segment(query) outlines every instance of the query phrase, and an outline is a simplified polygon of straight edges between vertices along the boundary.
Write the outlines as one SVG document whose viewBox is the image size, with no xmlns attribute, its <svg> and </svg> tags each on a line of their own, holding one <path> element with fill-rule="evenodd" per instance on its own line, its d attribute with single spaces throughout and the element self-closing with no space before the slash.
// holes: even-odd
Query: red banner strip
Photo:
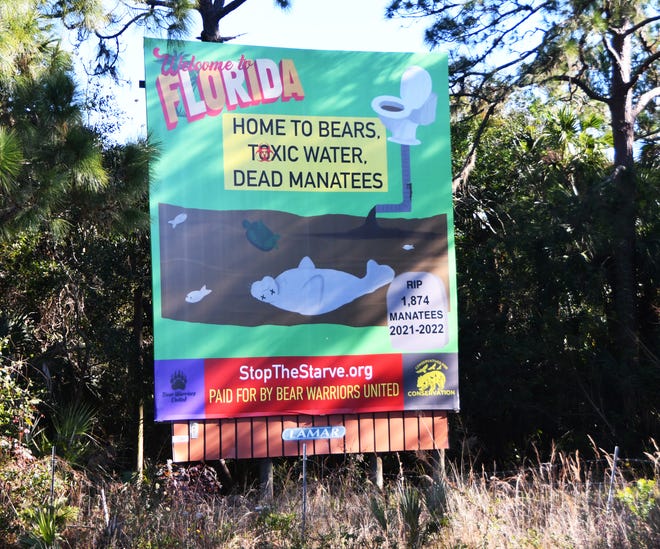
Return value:
<svg viewBox="0 0 660 549">
<path fill-rule="evenodd" d="M 204 360 L 205 414 L 207 418 L 220 418 L 299 414 L 319 415 L 403 410 L 404 402 L 402 357 L 398 354 L 382 355 L 320 356 L 312 357 L 269 357 L 208 359 Z"/>
</svg>

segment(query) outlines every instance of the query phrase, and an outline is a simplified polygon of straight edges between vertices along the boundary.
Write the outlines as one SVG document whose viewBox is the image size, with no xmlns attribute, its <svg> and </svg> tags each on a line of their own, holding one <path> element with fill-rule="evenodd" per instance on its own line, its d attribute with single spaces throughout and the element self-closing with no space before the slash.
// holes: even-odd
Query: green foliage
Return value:
<svg viewBox="0 0 660 549">
<path fill-rule="evenodd" d="M 389 524 L 388 509 L 383 498 L 376 496 L 371 496 L 369 500 L 369 504 L 371 512 L 374 518 L 383 532 L 387 535 L 389 528 Z"/>
<path fill-rule="evenodd" d="M 452 437 L 467 433 L 465 447 L 493 459 L 523 458 L 531 443 L 557 438 L 565 448 L 579 446 L 589 433 L 602 440 L 637 445 L 658 430 L 657 308 L 658 268 L 658 151 L 654 142 L 646 143 L 638 164 L 635 245 L 641 357 L 639 369 L 622 374 L 616 340 L 621 328 L 614 313 L 613 247 L 620 196 L 612 189 L 611 165 L 604 153 L 613 143 L 604 114 L 586 102 L 567 104 L 566 89 L 544 87 L 507 106 L 485 131 L 474 170 L 456 200 L 463 413 L 460 428 L 451 430 Z M 98 431 L 114 439 L 106 445 L 120 450 L 122 467 L 133 462 L 128 445 L 136 436 L 135 403 L 151 394 L 150 281 L 147 196 L 148 164 L 157 152 L 149 141 L 110 147 L 84 124 L 81 100 L 69 71 L 69 57 L 58 48 L 50 27 L 51 21 L 36 10 L 43 2 L 1 2 L 0 8 L 0 241 L 0 312 L 16 311 L 12 338 L 2 340 L 3 364 L 0 427 L 14 438 L 25 428 L 34 428 L 38 395 L 49 404 L 43 451 L 53 443 L 71 460 L 82 464 L 93 449 L 90 410 L 70 410 L 62 402 L 92 402 L 97 413 Z M 466 78 L 467 101 L 452 104 L 460 119 L 452 126 L 455 171 L 473 147 L 479 113 L 494 99 L 508 96 L 502 81 L 491 74 L 483 89 Z M 582 2 L 572 4 L 583 18 L 548 38 L 535 68 L 551 68 L 580 61 L 581 34 L 587 15 L 596 30 L 606 29 L 605 14 Z M 52 13 L 85 32 L 99 23 L 98 2 L 58 2 Z M 389 536 L 392 524 L 404 516 L 414 523 L 417 508 L 412 494 L 401 507 L 388 500 L 371 499 L 374 518 Z M 472 30 L 498 17 L 496 3 L 474 2 L 465 7 L 483 11 L 483 18 L 472 15 L 463 23 Z M 424 505 L 436 525 L 444 520 L 443 492 L 418 494 Z M 444 31 L 455 40 L 464 40 L 464 28 L 454 16 L 440 19 L 431 38 Z M 452 77 L 473 67 L 468 50 L 457 46 L 452 63 Z M 601 50 L 587 55 L 603 85 L 608 61 Z M 641 112 L 638 126 L 652 136 L 658 118 L 650 108 Z M 171 31 L 177 31 L 191 2 L 177 2 Z M 430 7 L 432 2 L 394 2 L 399 8 Z M 152 448 L 161 448 L 164 439 L 156 435 Z M 581 96 L 571 87 L 570 97 L 576 102 Z M 509 413 L 514 402 L 519 413 Z"/>
<path fill-rule="evenodd" d="M 632 86 L 636 98 L 648 87 L 654 87 L 655 70 L 653 64 L 657 46 L 657 5 L 639 0 L 628 0 L 620 2 L 580 2 L 568 1 L 532 3 L 516 0 L 509 1 L 504 10 L 497 2 L 481 1 L 461 3 L 422 0 L 414 2 L 390 0 L 385 17 L 426 17 L 428 22 L 425 38 L 431 47 L 450 45 L 450 77 L 455 92 L 474 98 L 487 100 L 489 92 L 506 87 L 510 89 L 539 81 L 547 85 L 546 77 L 556 77 L 589 92 L 590 99 L 602 101 L 608 95 L 612 66 L 616 59 L 613 36 L 625 36 L 633 52 L 630 59 L 640 80 Z"/>
<path fill-rule="evenodd" d="M 57 461 L 53 477 L 51 456 L 36 460 L 24 447 L 9 452 L 0 451 L 0 525 L 0 539 L 5 540 L 16 539 L 22 532 L 32 539 L 38 539 L 40 530 L 46 539 L 54 533 L 58 536 L 63 530 L 63 522 L 72 519 L 76 509 L 66 504 L 68 498 L 75 489 L 77 478 L 64 462 Z M 51 509 L 51 486 L 53 490 L 53 506 Z"/>
<path fill-rule="evenodd" d="M 0 441 L 4 441 L 4 437 L 8 438 L 10 442 L 23 440 L 35 424 L 37 414 L 36 409 L 40 402 L 39 398 L 32 392 L 31 382 L 22 377 L 20 365 L 9 361 L 5 362 L 2 356 L 2 343 L 0 339 Z"/>
<path fill-rule="evenodd" d="M 80 402 L 73 402 L 62 405 L 54 410 L 52 421 L 54 432 L 52 444 L 56 449 L 57 453 L 71 465 L 82 465 L 97 442 L 93 434 L 94 427 L 96 420 L 96 413 L 90 405 Z"/>
<path fill-rule="evenodd" d="M 204 41 L 217 42 L 224 42 L 234 38 L 221 35 L 219 27 L 222 19 L 244 4 L 246 0 L 233 0 L 229 2 L 199 2 L 191 0 L 177 0 L 157 1 L 138 0 L 110 4 L 96 0 L 70 1 L 47 3 L 42 7 L 44 15 L 51 19 L 59 19 L 71 33 L 71 37 L 77 47 L 96 39 L 96 57 L 85 69 L 88 74 L 94 76 L 110 75 L 115 81 L 119 79 L 119 60 L 123 47 L 121 40 L 125 32 L 135 27 L 140 27 L 159 34 L 164 32 L 168 39 L 179 40 L 194 32 L 192 25 L 196 11 L 201 19 L 202 29 L 199 37 Z M 290 6 L 290 0 L 275 0 L 275 4 L 284 10 Z"/>
<path fill-rule="evenodd" d="M 100 2 L 43 3 L 27 1 L 0 3 L 0 52 L 7 52 L 0 62 L 0 312 L 15 311 L 16 322 L 25 337 L 11 339 L 11 357 L 22 364 L 20 387 L 41 395 L 54 413 L 46 414 L 56 425 L 44 425 L 40 445 L 56 444 L 76 462 L 92 450 L 88 436 L 72 435 L 72 416 L 64 417 L 60 402 L 103 402 L 101 420 L 110 426 L 109 433 L 132 438 L 135 423 L 127 421 L 150 378 L 143 371 L 143 341 L 149 341 L 148 299 L 150 291 L 148 256 L 148 164 L 156 150 L 145 141 L 103 149 L 103 141 L 83 123 L 82 104 L 70 71 L 70 58 L 60 49 L 51 22 L 59 16 L 70 26 L 90 30 L 99 16 Z M 79 426 L 85 430 L 82 410 L 77 411 Z M 112 446 L 125 446 L 122 439 Z"/>
<path fill-rule="evenodd" d="M 637 479 L 633 485 L 617 490 L 616 494 L 616 498 L 623 503 L 632 514 L 639 519 L 646 520 L 653 509 L 660 505 L 660 488 L 658 487 L 655 479 Z"/>
<path fill-rule="evenodd" d="M 425 507 L 429 514 L 430 518 L 427 528 L 430 533 L 434 533 L 440 530 L 442 526 L 446 525 L 448 518 L 448 487 L 444 480 L 439 480 L 430 485 L 424 492 Z"/>
<path fill-rule="evenodd" d="M 393 546 L 397 546 L 396 539 L 403 534 L 407 548 L 414 548 L 423 547 L 434 534 L 438 533 L 441 528 L 447 524 L 448 503 L 445 482 L 434 482 L 425 489 L 421 489 L 406 482 L 399 483 L 394 491 L 381 494 L 372 494 L 369 498 L 369 507 L 372 517 L 376 522 L 383 535 L 383 541 L 387 540 Z"/>
<path fill-rule="evenodd" d="M 20 142 L 15 132 L 2 127 L 0 127 L 0 192 L 4 193 L 8 193 L 15 190 L 16 182 L 16 177 L 20 171 L 23 158 Z"/>
<path fill-rule="evenodd" d="M 65 504 L 64 500 L 60 499 L 51 505 L 28 509 L 24 513 L 24 519 L 28 526 L 28 531 L 20 537 L 19 544 L 23 547 L 39 549 L 56 549 L 62 546 L 63 537 L 62 533 L 65 528 L 68 521 L 74 520 L 77 516 L 78 510 Z"/>
<path fill-rule="evenodd" d="M 455 202 L 458 267 L 462 402 L 462 428 L 474 437 L 469 451 L 483 454 L 483 458 L 514 459 L 525 456 L 534 440 L 543 445 L 554 439 L 573 448 L 586 442 L 588 433 L 609 444 L 624 443 L 635 449 L 643 440 L 657 436 L 658 393 L 660 389 L 655 352 L 660 335 L 652 311 L 658 274 L 657 249 L 660 210 L 646 183 L 640 184 L 640 198 L 645 206 L 639 212 L 636 246 L 639 251 L 639 288 L 648 298 L 641 300 L 643 345 L 649 352 L 636 370 L 622 375 L 616 334 L 621 328 L 612 320 L 614 280 L 611 243 L 617 236 L 611 217 L 618 206 L 605 154 L 611 138 L 603 120 L 589 109 L 579 111 L 541 101 L 525 103 L 494 119 L 482 137 L 482 147 L 468 185 Z M 454 130 L 454 147 L 463 148 L 466 135 L 459 124 Z M 627 383 L 633 384 L 635 399 L 626 401 Z M 507 403 L 515 404 L 518 413 L 511 415 Z"/>
<path fill-rule="evenodd" d="M 77 192 L 97 192 L 107 184 L 107 175 L 102 164 L 102 154 L 97 137 L 82 122 L 82 116 L 71 71 L 70 59 L 59 47 L 36 2 L 21 2 L 16 11 L 9 9 L 8 35 L 2 38 L 17 47 L 20 55 L 14 57 L 15 64 L 10 66 L 0 65 L 0 222 L 0 240 L 10 241 L 23 231 L 37 231 L 47 228 L 55 235 L 62 237 L 72 225 L 69 206 Z M 23 25 L 28 22 L 33 33 L 29 35 Z"/>
<path fill-rule="evenodd" d="M 524 401 L 524 413 L 503 422 L 511 423 L 504 433 L 536 432 L 545 438 L 584 439 L 585 429 L 636 448 L 648 436 L 658 436 L 657 405 L 652 396 L 658 389 L 657 263 L 649 260 L 649 248 L 654 252 L 657 232 L 658 204 L 640 201 L 640 191 L 649 192 L 636 170 L 643 164 L 635 158 L 636 140 L 657 138 L 658 56 L 659 32 L 657 3 L 638 0 L 531 2 L 512 0 L 503 8 L 496 2 L 391 1 L 386 16 L 428 16 L 427 40 L 431 46 L 449 46 L 449 72 L 455 123 L 453 148 L 457 190 L 457 220 L 465 245 L 457 254 L 464 308 L 471 318 L 461 329 L 463 387 L 492 384 L 489 394 L 480 386 L 474 391 L 487 399 L 461 398 L 465 409 L 495 410 L 503 402 Z M 478 419 L 480 435 L 494 433 L 496 428 Z M 606 161 L 601 150 L 608 141 L 613 149 L 613 162 Z M 544 113 L 538 106 L 545 103 L 570 105 Z M 466 364 L 482 363 L 481 373 L 464 371 Z M 608 128 L 606 140 L 598 130 L 601 117 Z M 525 93 L 522 109 L 513 106 L 520 92 Z M 546 394 L 557 395 L 554 407 L 543 400 Z M 501 442 L 492 441 L 492 451 L 503 451 Z M 513 443 L 525 452 L 528 441 Z M 520 338 L 518 349 L 508 343 Z M 551 418 L 556 409 L 564 418 Z M 480 320 L 471 314 L 481 308 Z M 623 417 L 636 424 L 632 430 Z"/>
<path fill-rule="evenodd" d="M 41 444 L 47 452 L 54 441 L 54 429 L 49 423 L 63 402 L 88 402 L 98 411 L 99 430 L 116 438 L 108 450 L 123 452 L 128 438 L 132 438 L 136 425 L 133 420 L 139 393 L 150 394 L 151 370 L 142 366 L 142 360 L 148 360 L 150 349 L 139 351 L 134 330 L 150 342 L 148 240 L 143 237 L 104 236 L 94 227 L 77 230 L 63 242 L 57 243 L 45 237 L 37 239 L 24 238 L 0 247 L 0 258 L 8 276 L 0 277 L 0 309 L 29 311 L 29 316 L 20 314 L 14 322 L 13 353 L 24 358 L 24 376 L 32 379 L 31 386 L 42 390 L 42 397 L 47 405 L 40 411 L 46 416 L 40 423 L 47 436 Z M 84 452 L 94 450 L 91 445 Z"/>
<path fill-rule="evenodd" d="M 276 534 L 283 539 L 290 539 L 292 535 L 294 535 L 296 529 L 300 527 L 300 521 L 298 516 L 296 513 L 288 512 L 274 512 L 271 510 L 265 510 L 259 517 L 259 522 L 264 529 Z"/>
<path fill-rule="evenodd" d="M 423 541 L 422 516 L 423 506 L 419 491 L 414 487 L 407 485 L 401 487 L 398 495 L 399 503 L 399 510 L 406 533 L 407 545 L 410 549 L 415 549 L 422 546 Z"/>
<path fill-rule="evenodd" d="M 0 314 L 0 443 L 11 446 L 16 443 L 27 442 L 39 418 L 38 407 L 41 403 L 40 394 L 27 374 L 28 369 L 26 360 L 21 359 L 21 354 L 17 352 L 25 341 L 31 339 L 28 330 L 30 323 L 29 319 L 24 315 L 7 316 Z"/>
</svg>

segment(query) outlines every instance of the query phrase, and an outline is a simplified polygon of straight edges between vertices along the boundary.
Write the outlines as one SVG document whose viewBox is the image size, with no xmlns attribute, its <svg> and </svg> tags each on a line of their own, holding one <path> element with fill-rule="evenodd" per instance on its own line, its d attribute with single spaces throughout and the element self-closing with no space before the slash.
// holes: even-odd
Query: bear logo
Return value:
<svg viewBox="0 0 660 549">
<path fill-rule="evenodd" d="M 183 390 L 186 388 L 187 380 L 186 375 L 180 370 L 176 370 L 172 375 L 170 379 L 170 385 L 173 390 Z"/>
<path fill-rule="evenodd" d="M 448 366 L 440 360 L 434 359 L 427 359 L 422 361 L 415 366 L 415 371 L 417 375 L 417 388 L 420 394 L 427 395 L 437 394 L 445 389 L 446 377 L 442 370 L 448 370 Z"/>
<path fill-rule="evenodd" d="M 417 381 L 417 387 L 420 392 L 431 392 L 440 391 L 444 389 L 446 378 L 444 374 L 438 370 L 430 371 L 420 376 Z"/>
</svg>

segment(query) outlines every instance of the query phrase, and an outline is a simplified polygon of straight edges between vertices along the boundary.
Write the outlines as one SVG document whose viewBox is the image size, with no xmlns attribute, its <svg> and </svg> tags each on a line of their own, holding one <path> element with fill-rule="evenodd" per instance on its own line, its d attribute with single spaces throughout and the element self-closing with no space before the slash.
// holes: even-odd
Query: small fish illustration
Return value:
<svg viewBox="0 0 660 549">
<path fill-rule="evenodd" d="M 187 214 L 185 213 L 180 213 L 177 215 L 172 219 L 167 222 L 171 224 L 173 229 L 178 225 L 184 222 L 187 218 Z"/>
<path fill-rule="evenodd" d="M 414 245 L 410 244 L 406 244 L 402 246 L 403 249 L 407 251 L 413 250 L 415 248 Z"/>
<path fill-rule="evenodd" d="M 204 284 L 201 289 L 192 291 L 187 294 L 185 301 L 189 303 L 196 303 L 200 301 L 205 297 L 213 291 L 207 288 Z"/>
</svg>

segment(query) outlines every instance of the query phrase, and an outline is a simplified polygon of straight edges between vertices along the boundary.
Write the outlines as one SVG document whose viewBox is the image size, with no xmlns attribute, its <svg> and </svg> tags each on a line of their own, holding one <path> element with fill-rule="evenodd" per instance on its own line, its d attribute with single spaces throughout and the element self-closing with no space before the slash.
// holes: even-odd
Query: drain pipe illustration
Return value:
<svg viewBox="0 0 660 549">
<path fill-rule="evenodd" d="M 410 66 L 404 72 L 401 78 L 400 89 L 400 97 L 385 95 L 375 97 L 371 102 L 371 106 L 383 124 L 392 134 L 387 140 L 401 145 L 402 187 L 402 201 L 398 204 L 378 204 L 371 213 L 384 212 L 410 212 L 412 208 L 412 186 L 410 164 L 410 146 L 418 145 L 422 142 L 416 138 L 416 130 L 419 125 L 428 125 L 434 122 L 436 117 L 437 95 L 432 92 L 432 80 L 430 74 L 423 68 L 416 66 Z"/>
</svg>

